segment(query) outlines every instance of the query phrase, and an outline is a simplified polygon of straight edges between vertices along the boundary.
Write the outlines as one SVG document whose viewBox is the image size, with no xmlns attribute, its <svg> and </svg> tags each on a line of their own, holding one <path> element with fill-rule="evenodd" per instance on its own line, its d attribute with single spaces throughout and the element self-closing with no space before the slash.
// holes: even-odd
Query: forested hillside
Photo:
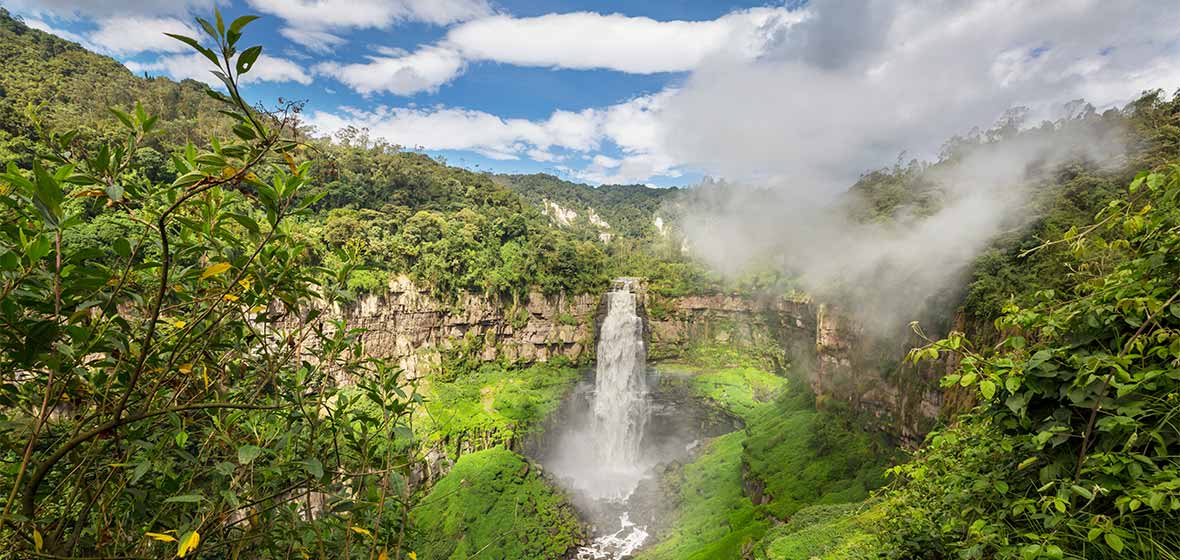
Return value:
<svg viewBox="0 0 1180 560">
<path fill-rule="evenodd" d="M 577 184 L 569 190 L 590 202 L 601 201 L 603 215 L 614 221 L 619 243 L 607 242 L 581 228 L 563 228 L 543 216 L 544 206 L 523 177 L 504 179 L 441 164 L 427 156 L 369 138 L 364 130 L 347 131 L 332 141 L 308 139 L 304 129 L 296 133 L 306 144 L 292 154 L 297 160 L 314 159 L 316 180 L 310 188 L 323 195 L 313 207 L 314 215 L 299 220 L 302 238 L 308 240 L 315 263 L 338 264 L 340 251 L 356 254 L 361 264 L 347 282 L 352 293 L 380 292 L 394 275 L 405 274 L 447 298 L 464 291 L 517 299 L 535 285 L 547 293 L 583 293 L 601 290 L 609 277 L 623 275 L 645 276 L 648 267 L 659 267 L 660 253 L 652 246 L 655 238 L 652 220 L 661 198 L 676 193 L 638 186 L 597 189 Z M 136 101 L 158 121 L 153 133 L 137 147 L 136 158 L 150 180 L 172 180 L 175 172 L 166 155 L 189 143 L 230 137 L 233 121 L 218 112 L 218 101 L 205 94 L 206 85 L 190 80 L 179 83 L 163 78 L 137 77 L 113 59 L 88 52 L 76 44 L 29 28 L 3 11 L 0 15 L 0 53 L 7 62 L 0 74 L 0 155 L 25 165 L 39 148 L 37 142 L 54 132 L 79 131 L 71 140 L 76 146 L 93 146 L 121 135 L 107 108 L 129 110 Z M 115 226 L 103 218 L 98 225 L 70 234 L 93 247 L 109 247 Z M 621 253 L 635 258 L 614 258 Z"/>
<path fill-rule="evenodd" d="M 1180 558 L 1180 111 L 1180 95 L 1151 90 L 1126 106 L 1100 112 L 1078 100 L 1062 118 L 1033 125 L 1012 112 L 993 128 L 950 139 L 936 158 L 867 171 L 843 194 L 811 208 L 789 190 L 709 180 L 692 188 L 576 184 L 550 175 L 497 175 L 462 169 L 348 127 L 330 139 L 314 136 L 295 101 L 272 105 L 243 97 L 238 86 L 260 60 L 261 47 L 248 47 L 253 17 L 199 19 L 202 37 L 178 39 L 217 65 L 224 88 L 134 75 L 113 59 L 29 27 L 0 7 L 0 543 L 0 558 L 316 558 L 441 560 L 598 558 L 668 560 Z M 607 446 L 633 452 L 627 463 L 580 460 L 569 473 L 543 460 Z M 377 342 L 413 354 L 428 339 L 439 344 L 413 375 L 373 350 Z M 612 485 L 618 472 L 635 480 L 626 497 L 601 499 L 576 483 Z M 1000 209 L 985 238 L 966 238 L 975 212 Z M 748 230 L 747 245 L 709 238 L 719 224 Z M 516 361 L 497 345 L 513 335 L 535 354 Z M 348 322 L 362 317 L 385 329 L 378 338 Z M 710 251 L 741 266 L 706 267 Z M 604 370 L 581 368 L 597 346 Z"/>
</svg>

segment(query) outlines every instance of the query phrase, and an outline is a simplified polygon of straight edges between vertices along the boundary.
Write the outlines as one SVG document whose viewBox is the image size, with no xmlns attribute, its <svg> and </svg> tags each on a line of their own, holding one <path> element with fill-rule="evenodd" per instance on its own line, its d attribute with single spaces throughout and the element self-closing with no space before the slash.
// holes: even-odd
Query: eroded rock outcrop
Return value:
<svg viewBox="0 0 1180 560">
<path fill-rule="evenodd" d="M 451 304 L 436 298 L 404 277 L 399 277 L 385 293 L 364 296 L 353 306 L 336 310 L 353 328 L 363 328 L 366 350 L 370 355 L 395 360 L 412 379 L 427 374 L 439 365 L 446 353 L 469 353 L 481 361 L 501 360 L 511 364 L 526 364 L 549 361 L 560 355 L 575 363 L 588 358 L 587 351 L 593 352 L 593 326 L 600 299 L 597 295 L 547 296 L 536 291 L 517 303 L 496 301 L 479 295 L 464 294 Z"/>
</svg>

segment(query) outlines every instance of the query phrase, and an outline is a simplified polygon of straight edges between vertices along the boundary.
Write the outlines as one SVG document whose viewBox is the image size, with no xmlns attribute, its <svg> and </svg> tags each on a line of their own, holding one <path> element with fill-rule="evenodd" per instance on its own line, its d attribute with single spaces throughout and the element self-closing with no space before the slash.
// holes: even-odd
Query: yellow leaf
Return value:
<svg viewBox="0 0 1180 560">
<path fill-rule="evenodd" d="M 192 372 L 194 366 L 190 363 L 186 363 L 179 366 L 178 369 L 181 373 L 187 374 Z"/>
<path fill-rule="evenodd" d="M 412 551 L 410 552 L 409 552 L 408 556 L 410 559 L 411 560 L 417 560 L 417 556 L 416 552 Z"/>
<path fill-rule="evenodd" d="M 250 314 L 251 313 L 257 313 L 267 310 L 266 306 L 262 305 L 257 305 L 249 309 Z"/>
<path fill-rule="evenodd" d="M 235 295 L 231 294 L 226 294 L 222 297 L 225 301 L 234 302 L 239 300 L 239 297 Z"/>
<path fill-rule="evenodd" d="M 148 532 L 144 535 L 158 541 L 165 542 L 175 542 L 176 538 L 171 535 L 163 533 Z"/>
<path fill-rule="evenodd" d="M 227 166 L 222 170 L 222 174 L 224 178 L 229 178 L 233 176 L 238 173 L 238 170 L 231 166 Z"/>
<path fill-rule="evenodd" d="M 209 387 L 210 383 L 211 383 L 206 371 L 202 370 L 202 376 L 206 390 Z"/>
<path fill-rule="evenodd" d="M 187 322 L 182 320 L 174 320 L 172 325 L 176 328 L 180 329 L 184 328 L 187 324 Z"/>
<path fill-rule="evenodd" d="M 379 555 L 378 554 L 377 560 L 388 560 L 388 554 L 386 550 L 382 548 L 382 550 Z"/>
<path fill-rule="evenodd" d="M 228 271 L 232 266 L 228 263 L 223 262 L 219 263 L 216 263 L 210 266 L 204 271 L 200 277 L 200 281 L 207 278 L 220 275 Z"/>
<path fill-rule="evenodd" d="M 283 152 L 282 154 L 292 173 L 294 174 L 298 174 L 298 168 L 293 158 L 289 153 Z"/>
<path fill-rule="evenodd" d="M 183 558 L 188 553 L 195 550 L 198 546 L 200 541 L 200 534 L 196 531 L 191 531 L 182 537 L 179 543 L 177 556 Z"/>
<path fill-rule="evenodd" d="M 362 534 L 369 537 L 373 537 L 372 536 L 371 532 L 366 529 L 352 525 L 351 530 L 359 534 Z"/>
<path fill-rule="evenodd" d="M 251 280 L 247 277 L 239 280 L 238 283 L 244 290 L 249 290 L 251 287 Z"/>
<path fill-rule="evenodd" d="M 33 532 L 33 538 L 36 551 L 40 552 L 43 547 L 43 538 L 40 532 L 36 528 Z"/>
</svg>

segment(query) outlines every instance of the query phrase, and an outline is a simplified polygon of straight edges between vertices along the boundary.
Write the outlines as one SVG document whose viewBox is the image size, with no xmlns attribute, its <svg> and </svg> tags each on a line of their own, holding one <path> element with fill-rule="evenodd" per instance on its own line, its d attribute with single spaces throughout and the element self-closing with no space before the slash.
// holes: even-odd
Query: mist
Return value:
<svg viewBox="0 0 1180 560">
<path fill-rule="evenodd" d="M 961 285 L 967 265 L 999 234 L 1029 223 L 1028 201 L 1037 184 L 1066 163 L 1081 161 L 1098 169 L 1119 164 L 1126 151 L 1125 132 L 1104 122 L 1100 112 L 1122 106 L 1150 88 L 1180 86 L 1180 68 L 1174 57 L 1145 55 L 1173 36 L 1178 15 L 1158 3 L 1139 2 L 1117 8 L 1096 1 L 1040 2 L 859 2 L 812 2 L 800 22 L 781 30 L 765 56 L 754 61 L 715 60 L 699 69 L 661 109 L 665 149 L 680 161 L 692 161 L 727 184 L 697 189 L 682 209 L 684 235 L 692 252 L 722 274 L 734 276 L 754 265 L 771 264 L 796 277 L 804 290 L 855 311 L 869 328 L 891 329 L 919 317 L 931 296 Z M 898 208 L 888 220 L 876 222 L 856 216 L 857 195 L 849 190 L 866 172 L 889 169 L 920 173 L 924 195 L 934 199 L 927 208 Z M 952 155 L 941 150 L 956 135 L 969 147 Z M 1156 80 L 1149 85 L 1140 77 L 1146 60 Z"/>
</svg>

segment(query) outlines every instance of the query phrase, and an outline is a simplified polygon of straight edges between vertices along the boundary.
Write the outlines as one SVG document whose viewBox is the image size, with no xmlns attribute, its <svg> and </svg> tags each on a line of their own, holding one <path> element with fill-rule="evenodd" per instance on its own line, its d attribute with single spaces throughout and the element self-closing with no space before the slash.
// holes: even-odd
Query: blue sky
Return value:
<svg viewBox="0 0 1180 560">
<path fill-rule="evenodd" d="M 945 2 L 861 0 L 765 1 L 413 0 L 0 0 L 34 27 L 50 31 L 116 58 L 136 72 L 212 81 L 204 62 L 160 34 L 166 31 L 194 33 L 193 16 L 210 14 L 215 2 L 229 19 L 248 12 L 264 16 L 248 28 L 247 41 L 264 45 L 264 54 L 246 87 L 248 96 L 267 103 L 280 97 L 307 100 L 306 120 L 326 135 L 346 125 L 369 128 L 371 136 L 445 157 L 450 163 L 497 172 L 549 172 L 589 183 L 643 183 L 660 186 L 693 184 L 706 175 L 788 185 L 802 192 L 842 190 L 864 170 L 892 163 L 900 152 L 930 158 L 946 138 L 993 122 L 1011 106 L 1027 106 L 1033 119 L 1054 118 L 1064 103 L 1081 97 L 1101 108 L 1125 103 L 1146 89 L 1180 87 L 1180 16 L 1164 3 L 1148 0 L 1113 3 L 1096 0 L 986 0 Z"/>
<path fill-rule="evenodd" d="M 264 54 L 288 60 L 302 70 L 297 80 L 287 76 L 248 84 L 245 90 L 250 97 L 269 103 L 279 97 L 307 100 L 306 113 L 340 113 L 342 107 L 369 110 L 379 107 L 448 108 L 484 113 L 504 119 L 546 120 L 556 111 L 578 112 L 622 104 L 679 86 L 691 69 L 678 62 L 631 72 L 610 68 L 567 68 L 559 61 L 519 64 L 488 59 L 463 60 L 460 73 L 427 87 L 366 90 L 316 67 L 325 64 L 365 64 L 372 57 L 396 58 L 445 41 L 449 31 L 479 17 L 502 16 L 517 19 L 542 17 L 553 14 L 622 15 L 625 22 L 647 17 L 656 22 L 688 21 L 705 23 L 753 8 L 766 8 L 765 1 L 723 2 L 684 0 L 667 2 L 505 1 L 488 4 L 478 0 L 455 0 L 455 13 L 440 17 L 412 13 L 414 1 L 403 2 L 411 13 L 393 16 L 388 24 L 371 26 L 355 23 L 307 22 L 291 16 L 277 5 L 301 2 L 246 2 L 239 0 L 218 6 L 227 20 L 249 12 L 264 16 L 249 26 L 248 41 L 264 45 Z M 192 63 L 179 69 L 160 60 L 185 58 L 186 52 L 129 35 L 158 34 L 189 23 L 193 15 L 205 15 L 209 7 L 198 1 L 180 9 L 144 2 L 127 2 L 116 7 L 117 17 L 142 18 L 111 22 L 112 33 L 104 33 L 103 16 L 67 2 L 15 5 L 12 9 L 35 25 L 115 57 L 136 71 L 179 78 L 197 77 L 205 70 Z M 447 149 L 426 145 L 428 153 L 444 156 L 453 164 L 502 172 L 547 172 L 596 183 L 606 179 L 629 180 L 663 186 L 688 184 L 699 180 L 701 172 L 689 166 L 661 166 L 656 173 L 593 175 L 579 171 L 596 156 L 619 160 L 629 153 L 608 138 L 597 142 L 593 150 L 548 148 L 541 160 L 513 150 Z M 331 34 L 330 44 L 317 48 L 282 30 L 304 29 Z M 346 1 L 333 10 L 353 10 Z"/>
</svg>

